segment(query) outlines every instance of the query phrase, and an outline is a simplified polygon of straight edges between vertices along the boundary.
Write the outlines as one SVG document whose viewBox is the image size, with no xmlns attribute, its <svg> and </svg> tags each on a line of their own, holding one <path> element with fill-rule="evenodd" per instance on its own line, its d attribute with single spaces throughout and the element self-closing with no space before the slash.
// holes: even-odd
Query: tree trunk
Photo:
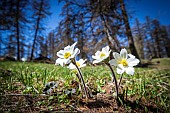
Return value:
<svg viewBox="0 0 170 113">
<path fill-rule="evenodd" d="M 41 14 L 43 2 L 43 0 L 41 0 L 41 2 L 38 16 L 36 26 L 36 31 L 35 31 L 33 43 L 31 53 L 30 61 L 32 61 L 34 56 L 35 44 L 37 39 L 37 35 L 39 30 L 39 26 L 41 17 L 40 18 Z"/>
<path fill-rule="evenodd" d="M 157 27 L 154 32 L 155 38 L 155 45 L 157 49 L 156 54 L 157 57 L 159 58 L 163 57 L 161 55 L 161 47 L 160 42 L 159 31 Z"/>
<path fill-rule="evenodd" d="M 0 57 L 2 54 L 2 34 L 0 34 Z"/>
<path fill-rule="evenodd" d="M 20 60 L 20 35 L 19 22 L 19 16 L 20 10 L 19 12 L 20 4 L 20 0 L 17 0 L 17 7 L 16 20 L 16 31 L 17 45 L 17 60 Z"/>
<path fill-rule="evenodd" d="M 148 49 L 151 49 L 148 51 L 150 55 L 149 58 L 155 58 L 156 57 L 156 48 L 155 49 L 154 38 L 152 32 L 151 32 L 151 22 L 150 22 L 150 18 L 148 16 L 146 16 L 146 26 L 147 26 L 147 32 L 148 32 L 148 34 L 149 34 L 150 38 L 147 39 L 148 40 L 148 46 L 149 48 Z M 149 52 L 150 51 L 150 52 Z"/>
<path fill-rule="evenodd" d="M 106 20 L 103 15 L 104 14 L 100 14 L 100 15 L 102 22 L 103 24 L 104 22 L 104 27 L 107 37 L 108 42 L 110 47 L 112 50 L 115 49 L 117 50 L 115 51 L 120 51 L 120 49 L 119 45 L 118 45 L 113 37 L 112 38 L 109 31 L 109 27 Z M 116 38 L 115 34 L 114 35 Z"/>
<path fill-rule="evenodd" d="M 55 38 L 54 33 L 53 31 L 52 35 L 53 33 L 52 40 L 52 61 L 55 61 L 55 40 L 54 36 Z"/>
<path fill-rule="evenodd" d="M 137 57 L 138 59 L 139 57 L 139 56 L 135 47 L 134 42 L 134 41 L 130 27 L 128 19 L 128 15 L 127 15 L 125 7 L 124 2 L 123 0 L 119 0 L 121 6 L 122 14 L 125 25 L 126 30 L 126 34 L 128 38 L 129 46 L 131 53 Z"/>
<path fill-rule="evenodd" d="M 55 35 L 54 37 L 54 31 L 53 31 L 49 33 L 49 38 L 48 36 L 49 42 L 49 46 L 48 44 L 49 48 L 49 53 L 51 56 L 52 61 L 55 61 L 55 37 L 54 39 Z"/>
<path fill-rule="evenodd" d="M 165 50 L 168 58 L 169 56 L 170 58 L 170 38 L 168 36 L 168 32 L 166 28 L 166 26 L 165 28 L 163 25 L 162 30 L 163 34 L 162 32 L 163 43 L 165 46 Z"/>
<path fill-rule="evenodd" d="M 138 47 L 139 49 L 138 54 L 140 58 L 140 59 L 144 59 L 144 53 L 143 40 L 142 31 L 141 33 L 142 29 L 140 28 L 140 24 L 137 18 L 136 20 L 137 31 L 138 39 L 138 45 L 139 43 Z M 137 47 L 136 46 L 136 48 L 137 48 Z"/>
</svg>

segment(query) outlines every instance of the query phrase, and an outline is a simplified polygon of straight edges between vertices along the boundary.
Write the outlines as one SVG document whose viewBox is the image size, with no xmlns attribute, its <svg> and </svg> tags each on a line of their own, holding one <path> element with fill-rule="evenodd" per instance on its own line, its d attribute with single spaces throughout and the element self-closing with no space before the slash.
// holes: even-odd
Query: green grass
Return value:
<svg viewBox="0 0 170 113">
<path fill-rule="evenodd" d="M 0 63 L 0 93 L 1 95 L 13 93 L 24 94 L 42 94 L 46 83 L 50 81 L 62 81 L 63 85 L 59 88 L 67 90 L 72 87 L 71 83 L 73 79 L 74 80 L 78 81 L 74 72 L 66 68 L 67 67 L 56 66 L 52 64 L 33 63 L 23 62 L 11 62 L 5 61 Z M 156 103 L 157 106 L 159 106 L 166 111 L 168 111 L 170 107 L 170 67 L 170 59 L 165 58 L 163 59 L 153 59 L 150 68 L 135 68 L 135 75 L 131 76 L 124 74 L 121 85 L 123 86 L 119 93 L 126 92 L 126 96 L 131 97 L 136 97 L 136 102 L 141 101 L 148 101 Z M 85 81 L 89 86 L 93 94 L 94 94 L 106 91 L 101 88 L 111 81 L 110 70 L 105 66 L 88 66 L 82 69 L 82 70 Z M 61 94 L 54 97 L 53 96 L 49 98 L 49 101 L 57 98 L 59 103 L 69 103 L 69 100 L 63 91 Z M 37 107 L 44 102 L 42 101 L 37 102 Z M 118 74 L 116 78 L 121 78 Z M 1 101 L 0 106 L 4 103 Z M 78 93 L 77 96 L 82 95 Z M 48 104 L 45 101 L 44 104 Z"/>
</svg>

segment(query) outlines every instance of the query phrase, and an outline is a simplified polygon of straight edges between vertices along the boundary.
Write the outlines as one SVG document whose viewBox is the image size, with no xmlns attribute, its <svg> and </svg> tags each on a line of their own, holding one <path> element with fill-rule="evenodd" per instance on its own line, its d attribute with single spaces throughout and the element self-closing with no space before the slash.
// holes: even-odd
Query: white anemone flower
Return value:
<svg viewBox="0 0 170 113">
<path fill-rule="evenodd" d="M 113 55 L 115 59 L 113 59 L 109 61 L 110 65 L 113 65 L 117 67 L 117 73 L 119 74 L 123 74 L 125 72 L 130 75 L 133 75 L 134 74 L 134 70 L 133 66 L 135 66 L 140 62 L 134 55 L 130 54 L 128 54 L 126 49 L 122 49 L 120 52 L 120 54 L 116 52 L 113 52 Z"/>
<path fill-rule="evenodd" d="M 72 61 L 70 60 L 74 58 L 80 53 L 80 50 L 78 48 L 74 49 L 74 48 L 77 43 L 76 41 L 74 44 L 70 46 L 70 45 L 67 46 L 63 49 L 65 50 L 61 50 L 57 52 L 57 56 L 59 57 L 56 61 L 55 65 L 61 64 L 59 65 L 63 66 L 66 64 L 68 64 Z"/>
<path fill-rule="evenodd" d="M 27 61 L 27 59 L 25 58 L 21 58 L 22 63 L 23 62 Z"/>
<path fill-rule="evenodd" d="M 86 63 L 86 58 L 85 60 L 81 59 L 77 61 L 76 60 L 76 65 L 79 67 L 77 68 L 81 68 L 86 66 L 85 61 Z M 73 63 L 70 63 L 68 67 L 70 69 L 76 69 L 76 67 Z"/>
<path fill-rule="evenodd" d="M 101 62 L 108 58 L 110 54 L 111 50 L 110 50 L 109 46 L 105 46 L 107 47 L 102 48 L 102 51 L 98 51 L 94 54 L 96 55 L 92 55 L 92 58 L 96 60 L 93 61 L 93 64 Z"/>
</svg>

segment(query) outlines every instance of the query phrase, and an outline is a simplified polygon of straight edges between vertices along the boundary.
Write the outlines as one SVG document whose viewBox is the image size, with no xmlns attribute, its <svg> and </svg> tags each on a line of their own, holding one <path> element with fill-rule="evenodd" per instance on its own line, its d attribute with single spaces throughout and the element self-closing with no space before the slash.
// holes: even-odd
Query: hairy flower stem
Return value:
<svg viewBox="0 0 170 113">
<path fill-rule="evenodd" d="M 119 89 L 120 86 L 123 75 L 122 73 L 121 76 L 118 87 Z"/>
<path fill-rule="evenodd" d="M 79 82 L 82 82 L 84 91 L 86 96 L 86 98 L 87 100 L 89 96 L 88 95 L 87 88 L 86 88 L 84 80 L 81 72 L 79 68 L 75 62 L 71 62 L 76 66 L 76 68 L 78 71 L 79 76 L 78 79 L 82 81 Z"/>
<path fill-rule="evenodd" d="M 105 64 L 109 67 L 112 73 L 113 79 L 114 81 L 112 82 L 115 82 L 116 95 L 116 99 L 118 100 L 118 89 L 117 80 L 113 70 L 110 64 L 109 63 Z"/>
<path fill-rule="evenodd" d="M 84 91 L 85 92 L 83 87 L 81 83 L 81 78 L 78 73 L 76 75 L 80 83 L 81 91 Z"/>
</svg>

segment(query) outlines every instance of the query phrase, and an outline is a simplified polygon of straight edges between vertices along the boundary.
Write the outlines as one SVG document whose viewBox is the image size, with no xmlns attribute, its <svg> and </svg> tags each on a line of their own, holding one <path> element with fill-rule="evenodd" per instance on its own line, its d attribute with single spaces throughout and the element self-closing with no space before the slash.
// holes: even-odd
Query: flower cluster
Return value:
<svg viewBox="0 0 170 113">
<path fill-rule="evenodd" d="M 94 54 L 96 55 L 92 55 L 92 58 L 96 60 L 93 61 L 93 64 L 101 62 L 105 60 L 109 57 L 111 51 L 109 47 L 110 46 L 105 46 L 107 47 L 102 48 L 102 51 L 98 51 Z"/>
<path fill-rule="evenodd" d="M 128 54 L 126 49 L 122 49 L 120 52 L 120 54 L 116 52 L 113 52 L 113 55 L 114 59 L 110 59 L 110 55 L 111 51 L 109 47 L 110 46 L 105 46 L 107 47 L 102 48 L 102 51 L 97 51 L 94 56 L 93 54 L 92 57 L 94 59 L 93 64 L 102 62 L 106 64 L 110 69 L 112 73 L 113 81 L 115 82 L 117 99 L 118 99 L 118 86 L 116 77 L 113 70 L 111 66 L 115 66 L 118 74 L 122 74 L 125 72 L 130 75 L 133 75 L 134 73 L 134 69 L 133 67 L 137 65 L 139 62 L 139 61 L 134 55 L 130 54 Z M 80 70 L 82 67 L 86 66 L 85 61 L 86 63 L 86 58 L 85 60 L 81 59 L 77 61 L 75 60 L 76 56 L 80 53 L 80 51 L 77 47 L 76 49 L 75 47 L 77 43 L 76 41 L 73 45 L 69 45 L 64 48 L 64 50 L 59 50 L 61 51 L 57 52 L 57 56 L 60 57 L 57 59 L 55 64 L 58 65 L 58 64 L 62 66 L 68 65 L 67 67 L 70 69 L 76 69 L 78 70 L 78 74 L 76 74 L 80 82 L 82 82 L 83 86 L 82 86 L 85 92 L 85 94 L 87 98 L 89 97 L 88 94 L 82 74 Z M 121 78 L 120 80 L 119 84 L 120 86 Z"/>
<path fill-rule="evenodd" d="M 130 75 L 133 75 L 134 74 L 134 70 L 133 66 L 136 66 L 139 62 L 139 61 L 134 55 L 130 54 L 127 53 L 126 49 L 122 49 L 120 52 L 120 54 L 116 52 L 113 52 L 113 55 L 114 59 L 111 59 L 109 62 L 109 64 L 115 66 L 117 70 L 118 75 L 119 74 L 123 74 L 125 72 Z M 96 55 L 91 57 L 96 60 L 93 61 L 93 64 L 101 62 L 105 62 L 105 63 L 107 62 L 106 59 L 109 59 L 110 54 L 111 50 L 110 50 L 109 46 L 105 46 L 107 47 L 102 48 L 102 51 L 98 51 L 94 54 Z"/>
<path fill-rule="evenodd" d="M 57 65 L 60 64 L 62 66 L 69 64 L 71 61 L 71 59 L 75 58 L 80 52 L 80 50 L 78 48 L 74 49 L 74 48 L 77 43 L 76 41 L 74 44 L 70 46 L 70 45 L 67 46 L 63 49 L 65 50 L 59 50 L 61 51 L 57 52 L 57 56 L 60 58 L 57 59 L 55 64 Z"/>
<path fill-rule="evenodd" d="M 59 57 L 56 61 L 55 65 L 59 65 L 63 66 L 68 65 L 67 67 L 70 69 L 77 69 L 78 73 L 76 74 L 80 82 L 82 82 L 82 91 L 83 89 L 86 96 L 86 98 L 91 97 L 88 94 L 85 84 L 82 74 L 80 70 L 80 68 L 84 67 L 85 66 L 87 65 L 85 64 L 86 58 L 85 60 L 81 59 L 77 61 L 76 62 L 76 57 L 80 52 L 81 51 L 77 48 L 75 48 L 75 47 L 77 43 L 76 41 L 74 44 L 70 46 L 70 45 L 67 46 L 63 49 L 65 50 L 59 50 L 61 51 L 57 52 L 57 56 Z"/>
<path fill-rule="evenodd" d="M 130 75 L 133 75 L 134 74 L 134 70 L 133 66 L 136 66 L 139 62 L 140 61 L 131 54 L 127 54 L 127 53 L 126 49 L 122 49 L 120 53 L 120 54 L 116 52 L 113 53 L 113 55 L 115 59 L 110 60 L 109 63 L 112 65 L 117 67 L 117 73 L 120 74 L 124 73 L 125 72 Z"/>
<path fill-rule="evenodd" d="M 94 54 L 96 55 L 91 57 L 96 60 L 93 61 L 93 64 L 101 62 L 104 62 L 110 69 L 112 73 L 112 79 L 115 84 L 116 94 L 117 99 L 118 101 L 119 92 L 118 90 L 121 82 L 122 76 L 121 77 L 119 83 L 119 85 L 118 85 L 116 77 L 116 75 L 115 75 L 113 70 L 111 66 L 115 66 L 117 70 L 118 75 L 119 74 L 123 74 L 125 72 L 130 75 L 133 75 L 134 74 L 134 70 L 133 66 L 136 66 L 139 62 L 140 61 L 131 54 L 128 54 L 126 50 L 127 49 L 122 49 L 120 52 L 120 54 L 116 52 L 113 52 L 113 55 L 114 59 L 109 60 L 111 51 L 109 47 L 110 46 L 105 46 L 107 47 L 102 48 L 102 51 L 98 51 Z"/>
<path fill-rule="evenodd" d="M 58 64 L 62 66 L 66 65 L 70 65 L 67 67 L 70 69 L 76 69 L 76 66 L 70 61 L 74 61 L 76 57 L 80 52 L 81 51 L 77 48 L 75 48 L 75 46 L 77 43 L 76 41 L 74 44 L 70 46 L 70 45 L 67 46 L 63 49 L 65 50 L 59 50 L 61 51 L 57 52 L 57 56 L 59 57 L 56 61 L 55 65 L 59 65 Z M 77 66 L 80 68 L 86 66 L 86 64 L 84 64 L 86 60 L 81 59 L 77 61 L 76 62 Z"/>
</svg>

